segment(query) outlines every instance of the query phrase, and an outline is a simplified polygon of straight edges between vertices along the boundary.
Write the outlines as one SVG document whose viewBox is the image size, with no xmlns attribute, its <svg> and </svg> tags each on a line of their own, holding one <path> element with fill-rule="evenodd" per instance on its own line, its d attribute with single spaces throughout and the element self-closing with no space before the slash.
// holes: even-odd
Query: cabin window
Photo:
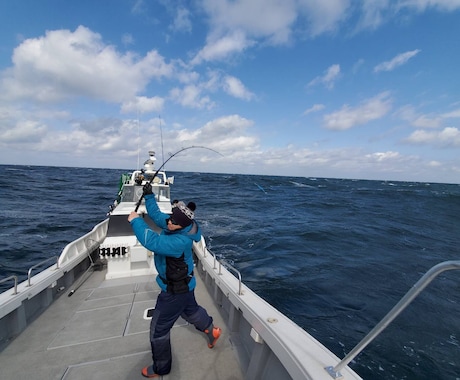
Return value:
<svg viewBox="0 0 460 380">
<path fill-rule="evenodd" d="M 121 202 L 137 202 L 143 194 L 143 187 L 138 185 L 125 185 L 122 192 L 121 197 Z M 160 201 L 164 201 L 169 200 L 170 196 L 170 190 L 169 186 L 157 185 L 153 185 L 152 188 L 157 200 Z"/>
</svg>

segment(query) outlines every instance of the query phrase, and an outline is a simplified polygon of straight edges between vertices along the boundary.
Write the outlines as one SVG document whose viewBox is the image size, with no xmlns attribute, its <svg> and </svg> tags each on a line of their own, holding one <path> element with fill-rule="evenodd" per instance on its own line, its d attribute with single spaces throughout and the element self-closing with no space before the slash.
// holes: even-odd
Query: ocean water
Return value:
<svg viewBox="0 0 460 380">
<path fill-rule="evenodd" d="M 197 202 L 196 217 L 211 250 L 228 261 L 241 272 L 245 283 L 274 306 L 283 312 L 342 359 L 386 314 L 426 271 L 439 262 L 460 259 L 460 185 L 293 177 L 169 172 L 176 177 L 171 193 L 173 198 Z M 66 244 L 92 229 L 95 224 L 103 220 L 118 190 L 118 183 L 122 170 L 0 165 L 0 241 L 2 248 L 0 255 L 0 279 L 14 274 L 24 281 L 30 267 L 61 252 Z M 364 379 L 460 379 L 460 271 L 449 271 L 442 274 L 350 364 Z M 11 285 L 0 283 L 0 291 Z"/>
</svg>

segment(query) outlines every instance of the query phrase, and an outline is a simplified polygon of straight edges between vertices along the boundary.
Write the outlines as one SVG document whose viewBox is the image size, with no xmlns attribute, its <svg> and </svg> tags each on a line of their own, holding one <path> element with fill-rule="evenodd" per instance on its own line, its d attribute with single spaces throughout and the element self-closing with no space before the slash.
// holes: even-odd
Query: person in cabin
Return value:
<svg viewBox="0 0 460 380">
<path fill-rule="evenodd" d="M 172 215 L 161 213 L 152 190 L 152 186 L 148 182 L 143 188 L 147 212 L 152 219 L 163 231 L 159 235 L 149 227 L 143 218 L 134 211 L 129 215 L 128 219 L 139 242 L 147 249 L 154 252 L 154 262 L 158 273 L 156 281 L 161 289 L 152 317 L 150 327 L 150 336 L 153 364 L 142 369 L 142 376 L 149 378 L 153 378 L 168 374 L 171 369 L 172 361 L 170 337 L 170 330 L 180 316 L 197 329 L 205 333 L 208 340 L 208 347 L 213 348 L 221 334 L 221 328 L 213 326 L 213 319 L 196 301 L 194 291 L 196 284 L 193 271 L 194 264 L 192 253 L 192 243 L 201 240 L 201 232 L 198 224 L 194 219 L 195 203 L 191 202 L 186 205 L 180 201 L 173 201 Z"/>
</svg>

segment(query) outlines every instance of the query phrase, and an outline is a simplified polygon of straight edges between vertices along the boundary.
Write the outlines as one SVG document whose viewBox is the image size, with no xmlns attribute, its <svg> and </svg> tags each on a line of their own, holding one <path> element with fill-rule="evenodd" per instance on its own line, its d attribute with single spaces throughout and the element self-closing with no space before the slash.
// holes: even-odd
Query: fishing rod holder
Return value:
<svg viewBox="0 0 460 380">
<path fill-rule="evenodd" d="M 340 379 L 344 376 L 339 372 L 347 365 L 376 337 L 414 300 L 438 275 L 445 271 L 452 270 L 460 270 L 460 260 L 442 262 L 434 266 L 425 273 L 419 280 L 405 295 L 369 333 L 334 367 L 330 366 L 324 368 L 330 374 L 333 379 Z"/>
</svg>

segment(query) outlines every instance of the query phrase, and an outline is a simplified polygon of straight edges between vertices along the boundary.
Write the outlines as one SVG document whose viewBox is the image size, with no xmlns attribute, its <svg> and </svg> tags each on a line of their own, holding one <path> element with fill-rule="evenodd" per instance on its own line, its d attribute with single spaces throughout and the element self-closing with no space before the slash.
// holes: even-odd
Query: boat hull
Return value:
<svg viewBox="0 0 460 380">
<path fill-rule="evenodd" d="M 95 271 L 95 263 L 107 238 L 108 219 L 96 226 L 92 231 L 66 246 L 58 260 L 58 265 L 54 265 L 31 277 L 31 287 L 26 282 L 18 285 L 18 294 L 14 295 L 12 289 L 1 294 L 0 315 L 0 327 L 3 352 L 0 356 L 1 371 L 6 371 L 13 362 L 4 359 L 10 356 L 10 349 L 16 352 L 21 347 L 24 362 L 31 354 L 26 346 L 32 331 L 40 336 L 41 331 L 34 332 L 31 322 L 37 320 L 45 326 L 43 331 L 50 329 L 56 336 L 44 349 L 41 360 L 48 360 L 45 351 L 61 348 L 71 351 L 73 346 L 81 357 L 77 362 L 71 359 L 62 359 L 65 368 L 57 367 L 54 374 L 42 374 L 45 378 L 74 379 L 70 374 L 86 367 L 91 360 L 79 350 L 85 347 L 102 346 L 111 339 L 120 340 L 120 345 L 129 344 L 120 336 L 111 337 L 113 326 L 128 325 L 136 321 L 143 327 L 137 327 L 136 333 L 144 334 L 144 338 L 137 342 L 140 357 L 148 364 L 149 358 L 148 331 L 149 321 L 141 320 L 149 306 L 154 307 L 154 297 L 159 293 L 152 274 L 133 273 L 123 276 L 109 276 L 108 265 L 101 271 Z M 225 362 L 236 363 L 238 369 L 220 373 L 218 379 L 331 379 L 324 367 L 337 365 L 339 359 L 305 331 L 245 286 L 238 271 L 224 262 L 219 261 L 207 248 L 204 238 L 193 246 L 197 276 L 200 280 L 197 289 L 197 297 L 214 315 L 216 321 L 222 326 L 225 333 L 219 342 L 225 355 L 229 355 Z M 113 290 L 118 281 L 128 287 L 129 291 L 123 290 L 121 294 L 113 293 L 113 300 L 107 301 L 107 296 L 92 300 L 95 294 L 106 293 L 109 288 Z M 125 351 L 100 348 L 107 351 L 107 356 L 96 355 L 102 364 L 117 357 L 127 360 Z M 86 319 L 83 315 L 88 301 L 92 303 L 109 302 L 117 303 L 106 309 L 93 306 Z M 47 326 L 47 321 L 58 317 L 52 308 L 63 308 L 67 320 L 57 320 L 54 327 Z M 360 379 L 358 375 L 347 367 L 342 372 L 344 379 Z M 94 341 L 91 338 L 107 328 L 110 332 Z M 187 330 L 179 340 L 197 338 Z M 138 305 L 131 293 L 142 295 Z M 135 340 L 128 334 L 126 341 Z M 203 344 L 206 355 L 210 350 Z M 32 329 L 23 334 L 19 334 L 27 328 Z M 74 298 L 81 304 L 74 305 Z M 65 294 L 74 296 L 65 298 Z"/>
</svg>

